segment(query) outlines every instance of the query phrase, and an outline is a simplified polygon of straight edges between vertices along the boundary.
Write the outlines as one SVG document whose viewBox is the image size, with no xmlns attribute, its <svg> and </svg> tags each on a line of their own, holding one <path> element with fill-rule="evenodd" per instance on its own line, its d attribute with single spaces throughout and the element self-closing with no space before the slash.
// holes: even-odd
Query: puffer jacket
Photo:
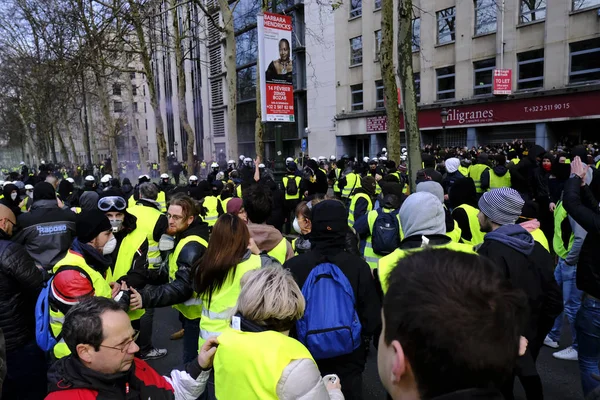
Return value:
<svg viewBox="0 0 600 400">
<path fill-rule="evenodd" d="M 67 209 L 62 209 L 58 207 L 56 200 L 39 200 L 33 203 L 30 212 L 21 214 L 17 220 L 20 229 L 13 238 L 13 242 L 23 245 L 36 264 L 42 267 L 46 270 L 51 270 L 55 263 L 64 257 L 70 246 L 75 236 L 75 222 L 76 214 Z"/>
<path fill-rule="evenodd" d="M 0 229 L 0 328 L 4 333 L 6 344 L 6 350 L 9 352 L 22 346 L 34 339 L 35 322 L 34 317 L 34 308 L 38 293 L 43 283 L 43 272 L 37 268 L 33 260 L 27 253 L 24 247 L 8 240 L 8 235 Z"/>
</svg>

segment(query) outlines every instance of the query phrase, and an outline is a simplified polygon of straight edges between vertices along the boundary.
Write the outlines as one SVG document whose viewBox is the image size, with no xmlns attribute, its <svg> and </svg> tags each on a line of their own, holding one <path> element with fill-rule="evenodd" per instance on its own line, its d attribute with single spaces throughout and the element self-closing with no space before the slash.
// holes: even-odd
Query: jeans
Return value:
<svg viewBox="0 0 600 400">
<path fill-rule="evenodd" d="M 599 301 L 585 295 L 576 317 L 575 326 L 577 334 L 579 350 L 578 359 L 584 396 L 586 396 L 594 389 L 600 385 L 600 382 L 593 378 L 591 374 L 600 374 L 598 365 L 600 361 L 600 301 Z"/>
<path fill-rule="evenodd" d="M 45 355 L 39 348 L 34 340 L 19 348 L 7 352 L 7 373 L 0 397 L 5 400 L 43 400 L 47 392 L 46 364 Z"/>
<path fill-rule="evenodd" d="M 144 354 L 148 352 L 153 349 L 152 342 L 153 325 L 154 309 L 152 308 L 150 309 L 145 309 L 145 314 L 139 319 L 140 327 L 140 335 L 137 343 L 140 348 L 140 353 Z"/>
<path fill-rule="evenodd" d="M 557 284 L 562 288 L 563 296 L 564 312 L 559 315 L 556 319 L 553 327 L 548 336 L 554 341 L 558 342 L 560 338 L 560 334 L 563 320 L 563 313 L 566 314 L 570 328 L 573 342 L 572 347 L 578 351 L 578 344 L 575 329 L 575 319 L 578 311 L 581 305 L 581 300 L 582 292 L 576 286 L 576 276 L 577 266 L 571 266 L 565 263 L 564 259 L 560 258 L 554 273 Z"/>
<path fill-rule="evenodd" d="M 192 320 L 188 319 L 182 315 L 182 319 L 184 331 L 183 342 L 183 363 L 187 363 L 197 358 L 199 349 L 198 345 L 200 333 L 200 318 Z"/>
</svg>

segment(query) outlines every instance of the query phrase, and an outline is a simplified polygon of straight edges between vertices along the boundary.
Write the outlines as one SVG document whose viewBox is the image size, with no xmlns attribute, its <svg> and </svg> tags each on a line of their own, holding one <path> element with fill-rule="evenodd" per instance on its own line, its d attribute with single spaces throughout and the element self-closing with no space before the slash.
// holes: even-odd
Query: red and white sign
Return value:
<svg viewBox="0 0 600 400">
<path fill-rule="evenodd" d="M 271 122 L 294 122 L 293 64 L 291 43 L 292 31 L 292 17 L 265 12 L 257 17 L 258 21 L 258 36 L 260 79 L 262 121 Z"/>
<path fill-rule="evenodd" d="M 542 121 L 565 120 L 573 118 L 590 117 L 595 116 L 600 118 L 600 91 L 590 91 L 581 93 L 531 98 L 504 100 L 486 103 L 478 103 L 453 107 L 447 107 L 448 115 L 446 127 L 463 127 L 487 125 L 498 125 L 524 122 L 522 123 Z M 442 127 L 440 114 L 441 108 L 432 108 L 418 111 L 418 123 L 420 129 L 438 129 Z M 387 130 L 387 121 L 385 116 L 367 117 L 366 127 L 368 132 L 382 132 Z M 403 113 L 400 113 L 400 130 L 404 129 Z"/>
<path fill-rule="evenodd" d="M 493 69 L 493 95 L 510 95 L 512 92 L 512 69 Z"/>
</svg>

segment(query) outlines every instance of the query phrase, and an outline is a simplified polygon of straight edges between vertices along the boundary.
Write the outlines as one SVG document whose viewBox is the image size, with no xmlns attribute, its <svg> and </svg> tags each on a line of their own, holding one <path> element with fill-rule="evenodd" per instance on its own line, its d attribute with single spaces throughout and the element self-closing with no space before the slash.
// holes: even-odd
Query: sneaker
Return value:
<svg viewBox="0 0 600 400">
<path fill-rule="evenodd" d="M 543 343 L 544 345 L 555 349 L 559 347 L 559 343 L 558 342 L 553 340 L 547 335 L 545 338 Z"/>
<path fill-rule="evenodd" d="M 183 338 L 184 334 L 184 329 L 182 329 L 172 334 L 170 337 L 171 340 L 178 340 L 182 338 Z"/>
<path fill-rule="evenodd" d="M 574 347 L 570 346 L 558 352 L 553 353 L 553 357 L 557 359 L 566 360 L 577 361 L 578 359 L 578 351 L 572 348 Z"/>
<path fill-rule="evenodd" d="M 159 359 L 166 356 L 168 351 L 166 350 L 168 349 L 162 349 L 154 348 L 139 357 L 143 360 L 152 360 Z"/>
</svg>

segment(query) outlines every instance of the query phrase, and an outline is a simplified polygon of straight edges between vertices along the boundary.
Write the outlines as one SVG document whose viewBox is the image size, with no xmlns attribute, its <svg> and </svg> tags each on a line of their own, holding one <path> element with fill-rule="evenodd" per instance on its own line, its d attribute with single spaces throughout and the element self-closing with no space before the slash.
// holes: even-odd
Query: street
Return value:
<svg viewBox="0 0 600 400">
<path fill-rule="evenodd" d="M 582 396 L 577 362 L 557 360 L 552 357 L 552 353 L 557 350 L 544 347 L 541 351 L 537 364 L 543 383 L 546 400 L 581 400 Z M 161 359 L 148 362 L 160 373 L 168 374 L 171 368 L 181 364 L 182 350 L 182 340 L 173 341 L 168 338 L 172 333 L 180 329 L 180 323 L 177 317 L 177 312 L 171 308 L 157 309 L 155 314 L 153 338 L 154 345 L 162 348 L 166 347 L 169 352 L 167 356 Z M 363 378 L 363 399 L 385 400 L 385 392 L 379 381 L 377 370 L 377 351 L 372 347 Z M 516 400 L 524 400 L 525 397 L 519 383 L 515 383 Z M 569 336 L 565 331 L 569 329 L 563 329 L 562 343 L 566 344 L 570 343 Z M 561 346 L 559 350 L 565 347 Z"/>
</svg>

